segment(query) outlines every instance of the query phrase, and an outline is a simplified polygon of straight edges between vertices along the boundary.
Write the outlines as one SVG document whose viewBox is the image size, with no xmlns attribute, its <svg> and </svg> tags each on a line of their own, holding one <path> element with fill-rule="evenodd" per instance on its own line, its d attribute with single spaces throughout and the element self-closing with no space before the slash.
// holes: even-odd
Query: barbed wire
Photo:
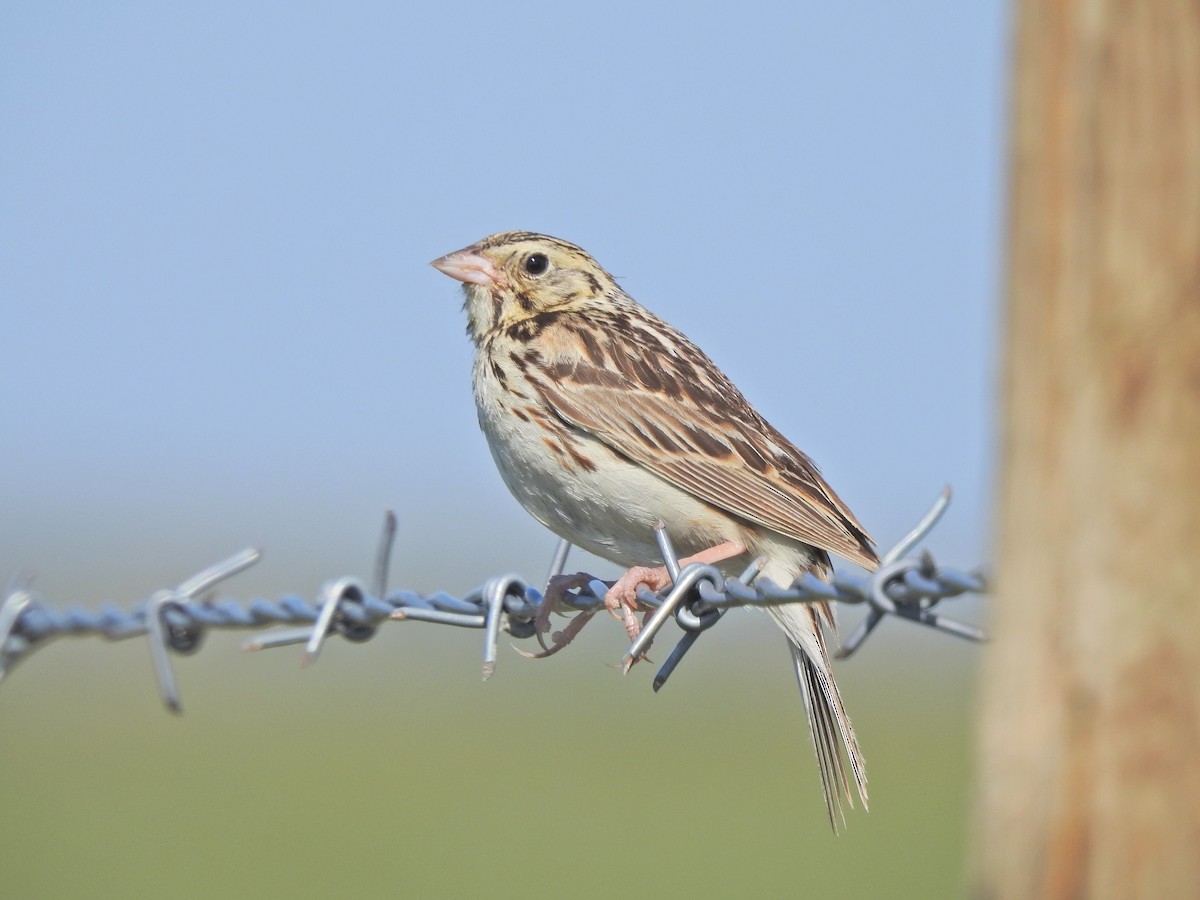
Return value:
<svg viewBox="0 0 1200 900">
<path fill-rule="evenodd" d="M 380 543 L 372 590 L 354 576 L 327 581 L 314 603 L 296 595 L 273 600 L 214 599 L 215 587 L 259 561 L 262 552 L 250 548 L 199 572 L 173 588 L 160 590 L 128 610 L 107 603 L 94 613 L 75 604 L 56 611 L 31 589 L 29 576 L 19 573 L 8 583 L 0 610 L 0 679 L 35 650 L 62 636 L 98 636 L 114 641 L 147 635 L 162 699 L 176 713 L 183 711 L 169 653 L 189 654 L 199 649 L 207 629 L 240 629 L 302 624 L 249 638 L 243 649 L 260 650 L 304 643 L 301 665 L 315 662 L 328 635 L 337 634 L 352 642 L 368 641 L 386 621 L 417 621 L 484 630 L 483 679 L 495 672 L 500 631 L 520 640 L 536 636 L 550 609 L 542 609 L 545 594 L 518 574 L 499 575 L 459 598 L 441 591 L 427 596 L 406 590 L 387 591 L 389 561 L 396 531 L 396 516 L 388 511 Z M 694 563 L 681 567 L 666 528 L 660 522 L 655 536 L 673 582 L 658 595 L 641 586 L 637 599 L 650 614 L 624 656 L 624 670 L 640 659 L 670 617 L 685 632 L 654 677 L 653 690 L 658 691 L 696 641 L 733 607 L 831 601 L 868 607 L 868 614 L 835 655 L 844 659 L 857 651 L 885 617 L 894 616 L 970 641 L 985 640 L 979 628 L 934 613 L 934 607 L 945 599 L 988 591 L 987 576 L 982 570 L 967 573 L 937 566 L 931 554 L 909 555 L 940 520 L 951 499 L 948 487 L 914 529 L 884 554 L 876 572 L 859 576 L 838 573 L 829 583 L 807 573 L 786 587 L 759 576 L 764 559 L 754 560 L 738 578 L 727 578 L 714 566 Z M 584 575 L 574 589 L 560 592 L 555 604 L 588 617 L 603 608 L 609 583 Z M 571 544 L 561 540 L 555 552 L 547 581 L 562 574 Z"/>
</svg>

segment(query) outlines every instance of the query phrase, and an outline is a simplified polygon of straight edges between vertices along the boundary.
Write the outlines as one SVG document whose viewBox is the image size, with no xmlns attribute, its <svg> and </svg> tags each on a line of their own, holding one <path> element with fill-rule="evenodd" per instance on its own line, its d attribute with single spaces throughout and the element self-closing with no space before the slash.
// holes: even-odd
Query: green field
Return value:
<svg viewBox="0 0 1200 900">
<path fill-rule="evenodd" d="M 894 622 L 855 659 L 835 667 L 868 759 L 872 811 L 853 811 L 840 838 L 829 833 L 802 711 L 781 639 L 764 617 L 749 615 L 704 637 L 659 696 L 649 689 L 653 669 L 640 665 L 625 679 L 611 666 L 623 648 L 618 624 L 594 622 L 575 647 L 548 661 L 526 661 L 502 644 L 499 670 L 486 685 L 479 680 L 481 633 L 394 624 L 365 646 L 334 641 L 313 669 L 297 669 L 298 649 L 242 655 L 239 635 L 213 634 L 198 655 L 175 661 L 187 715 L 174 718 L 157 701 L 146 648 L 139 642 L 61 641 L 21 664 L 0 689 L 0 750 L 2 754 L 4 894 L 10 897 L 359 897 L 384 896 L 603 897 L 948 897 L 962 894 L 975 648 Z"/>
</svg>

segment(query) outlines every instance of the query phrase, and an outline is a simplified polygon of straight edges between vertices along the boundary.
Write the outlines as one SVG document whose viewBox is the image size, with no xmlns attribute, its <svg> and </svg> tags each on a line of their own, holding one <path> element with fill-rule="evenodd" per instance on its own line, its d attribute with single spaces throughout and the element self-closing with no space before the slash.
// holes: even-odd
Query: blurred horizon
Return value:
<svg viewBox="0 0 1200 900">
<path fill-rule="evenodd" d="M 53 1 L 9 3 L 0 14 L 0 263 L 8 344 L 0 358 L 6 461 L 0 472 L 0 575 L 29 569 L 48 604 L 127 607 L 248 545 L 264 548 L 264 560 L 218 591 L 239 598 L 314 595 L 326 579 L 370 573 L 385 508 L 400 517 L 392 586 L 460 594 L 505 571 L 541 580 L 556 541 L 507 495 L 476 425 L 460 290 L 427 262 L 495 231 L 527 227 L 583 245 L 638 299 L 701 345 L 772 423 L 810 454 L 884 550 L 911 528 L 948 483 L 955 502 L 925 545 L 942 564 L 968 570 L 989 560 L 1003 197 L 1007 5 L 957 4 L 647 8 L 619 1 L 602 7 L 339 4 L 162 6 L 137 0 L 104 6 Z M 892 621 L 853 659 L 835 667 L 871 767 L 872 808 L 831 839 L 786 652 L 766 617 L 742 613 L 704 639 L 657 696 L 646 665 L 620 678 L 621 627 L 598 619 L 570 651 L 534 664 L 502 642 L 496 676 L 478 684 L 482 634 L 403 623 L 358 646 L 334 640 L 311 670 L 297 670 L 298 649 L 241 655 L 242 634 L 210 634 L 196 656 L 174 660 L 187 715 L 178 720 L 161 710 L 143 642 L 60 641 L 23 662 L 0 686 L 0 744 L 13 811 L 0 835 L 12 858 L 11 888 L 25 896 L 328 894 L 409 890 L 611 893 L 615 890 L 789 896 L 800 886 L 844 897 L 909 883 L 914 897 L 960 893 L 975 647 Z M 685 845 L 672 863 L 632 830 Z M 607 576 L 616 570 L 574 550 L 569 566 Z M 979 622 L 985 604 L 953 602 L 944 611 Z M 506 863 L 533 850 L 529 871 L 511 882 Z M 343 871 L 309 848 L 336 847 Z M 469 865 L 454 850 L 463 843 L 481 850 Z M 846 634 L 862 612 L 841 610 Z"/>
</svg>

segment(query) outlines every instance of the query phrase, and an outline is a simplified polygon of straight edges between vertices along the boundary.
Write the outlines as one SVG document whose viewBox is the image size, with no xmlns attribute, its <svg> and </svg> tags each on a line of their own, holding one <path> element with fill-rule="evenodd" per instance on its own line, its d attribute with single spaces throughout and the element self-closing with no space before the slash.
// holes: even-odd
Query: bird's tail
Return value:
<svg viewBox="0 0 1200 900">
<path fill-rule="evenodd" d="M 767 607 L 770 614 L 787 635 L 797 678 L 805 705 L 831 824 L 836 834 L 839 820 L 845 822 L 843 800 L 853 808 L 854 800 L 847 774 L 846 761 L 864 808 L 868 804 L 866 771 L 862 754 L 833 676 L 819 620 L 818 604 L 797 604 Z"/>
</svg>

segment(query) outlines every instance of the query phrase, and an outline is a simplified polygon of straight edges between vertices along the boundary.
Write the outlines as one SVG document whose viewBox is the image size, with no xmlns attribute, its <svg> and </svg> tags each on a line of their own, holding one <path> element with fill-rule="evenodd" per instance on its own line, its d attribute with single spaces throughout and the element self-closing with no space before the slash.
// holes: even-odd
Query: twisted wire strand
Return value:
<svg viewBox="0 0 1200 900">
<path fill-rule="evenodd" d="M 182 709 L 168 654 L 196 652 L 207 629 L 257 629 L 274 625 L 293 626 L 249 638 L 243 649 L 258 650 L 303 643 L 302 666 L 314 663 L 328 635 L 337 634 L 355 643 L 369 640 L 384 621 L 417 621 L 484 630 L 483 678 L 494 673 L 500 631 L 519 639 L 532 638 L 544 594 L 516 573 L 495 577 L 461 597 L 442 592 L 424 595 L 408 590 L 386 591 L 390 551 L 396 528 L 395 516 L 389 512 L 381 541 L 372 590 L 354 576 L 327 581 L 314 602 L 291 594 L 274 600 L 213 599 L 214 587 L 259 561 L 262 552 L 248 548 L 125 610 L 109 603 L 92 612 L 76 604 L 55 610 L 30 589 L 28 577 L 19 574 L 10 581 L 0 608 L 0 679 L 19 661 L 60 636 L 98 636 L 114 641 L 147 635 L 163 701 L 175 713 Z M 642 586 L 638 598 L 651 614 L 625 656 L 625 670 L 641 656 L 668 619 L 673 618 L 684 633 L 652 683 L 657 692 L 703 632 L 712 627 L 732 607 L 825 601 L 868 605 L 868 615 L 836 654 L 843 659 L 856 651 L 886 616 L 893 616 L 976 642 L 985 638 L 977 628 L 937 614 L 932 609 L 944 599 L 987 592 L 987 577 L 982 571 L 966 572 L 938 566 L 930 554 L 908 555 L 941 517 L 951 496 L 947 488 L 920 523 L 884 555 L 877 572 L 861 576 L 838 574 L 828 583 L 806 573 L 786 587 L 757 576 L 764 560 L 755 560 L 739 578 L 726 578 L 714 567 L 695 563 L 682 567 L 661 522 L 655 532 L 673 583 L 657 595 Z M 564 593 L 559 606 L 585 614 L 601 609 L 608 584 L 592 577 L 582 588 Z M 570 545 L 563 541 L 556 549 L 549 576 L 562 573 Z"/>
</svg>

